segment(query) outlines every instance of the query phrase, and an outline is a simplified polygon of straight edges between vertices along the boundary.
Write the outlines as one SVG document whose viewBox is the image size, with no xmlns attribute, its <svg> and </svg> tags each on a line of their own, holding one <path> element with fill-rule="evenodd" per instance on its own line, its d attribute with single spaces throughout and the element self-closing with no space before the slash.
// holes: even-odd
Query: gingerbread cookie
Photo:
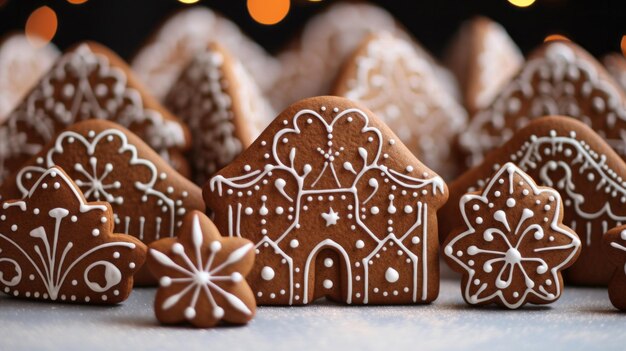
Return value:
<svg viewBox="0 0 626 351">
<path fill-rule="evenodd" d="M 304 305 L 322 297 L 350 304 L 389 304 L 422 303 L 433 301 L 438 295 L 439 280 L 436 212 L 447 200 L 447 187 L 442 179 L 416 159 L 387 126 L 377 119 L 371 111 L 347 99 L 327 96 L 302 100 L 282 112 L 251 146 L 229 165 L 220 171 L 204 188 L 204 197 L 208 207 L 214 211 L 216 225 L 223 235 L 242 237 L 252 240 L 256 244 L 257 262 L 248 278 L 260 304 L 287 305 Z"/>
<path fill-rule="evenodd" d="M 2 123 L 13 109 L 19 104 L 22 99 L 37 82 L 49 69 L 60 54 L 54 45 L 48 44 L 34 37 L 27 39 L 25 35 L 21 34 L 11 34 L 0 40 L 0 123 Z M 35 41 L 34 46 L 30 41 Z"/>
<path fill-rule="evenodd" d="M 458 134 L 463 131 L 467 123 L 467 116 L 465 111 L 447 91 L 440 81 L 430 60 L 414 49 L 417 44 L 386 33 L 369 37 L 348 61 L 338 79 L 333 95 L 342 96 L 362 103 L 370 109 L 386 123 L 406 146 L 423 162 L 447 179 L 453 178 L 456 174 L 457 155 L 453 151 L 452 145 Z"/>
<path fill-rule="evenodd" d="M 110 51 L 101 46 L 91 43 L 84 43 L 65 53 L 0 127 L 0 184 L 5 177 L 19 169 L 21 165 L 35 154 L 58 133 L 75 122 L 88 119 L 101 119 L 110 120 L 120 124 L 137 134 L 163 157 L 186 175 L 187 166 L 182 152 L 190 146 L 189 132 L 185 126 L 145 93 L 122 61 Z"/>
<path fill-rule="evenodd" d="M 563 289 L 561 271 L 574 263 L 581 250 L 581 242 L 575 232 L 562 224 L 563 207 L 559 193 L 552 188 L 538 187 L 533 179 L 512 163 L 506 163 L 492 176 L 485 188 L 480 191 L 464 195 L 459 204 L 465 226 L 448 236 L 447 243 L 443 245 L 446 260 L 453 269 L 463 275 L 461 287 L 463 297 L 468 304 L 479 305 L 494 303 L 515 310 L 526 303 L 547 304 L 557 301 Z"/>
<path fill-rule="evenodd" d="M 263 90 L 270 87 L 280 68 L 277 61 L 266 53 L 264 49 L 242 33 L 234 23 L 224 17 L 205 7 L 193 7 L 188 9 L 182 10 L 167 19 L 138 53 L 132 61 L 132 68 L 157 98 L 162 99 L 171 88 L 182 71 L 196 55 L 204 51 L 209 43 L 217 42 L 229 50 L 236 57 L 241 59 L 242 63 L 251 74 Z"/>
<path fill-rule="evenodd" d="M 446 65 L 455 75 L 461 87 L 464 105 L 470 114 L 488 107 L 504 85 L 508 83 L 519 70 L 525 60 L 522 53 L 501 25 L 485 17 L 476 17 L 462 24 L 446 51 Z"/>
<path fill-rule="evenodd" d="M 223 47 L 218 44 L 212 44 L 203 52 L 198 54 L 175 83 L 165 100 L 165 106 L 182 119 L 190 128 L 193 138 L 193 147 L 190 156 L 194 179 L 197 184 L 202 185 L 216 172 L 229 163 L 254 141 L 259 134 L 271 121 L 275 114 L 244 67 Z"/>
<path fill-rule="evenodd" d="M 626 58 L 622 54 L 616 53 L 612 53 L 607 55 L 603 58 L 602 62 L 609 73 L 622 88 L 622 89 L 626 90 Z"/>
<path fill-rule="evenodd" d="M 333 81 L 340 72 L 341 65 L 345 62 L 369 35 L 384 32 L 388 32 L 405 39 L 410 39 L 410 35 L 395 21 L 392 15 L 382 8 L 366 3 L 349 3 L 341 2 L 329 6 L 325 11 L 309 20 L 299 38 L 293 42 L 289 48 L 280 54 L 278 58 L 281 65 L 280 73 L 272 88 L 267 92 L 272 103 L 275 108 L 283 108 L 300 99 L 318 95 L 328 94 L 331 90 Z M 437 72 L 450 91 L 457 91 L 456 83 L 448 71 L 435 64 Z M 433 63 L 434 59 L 424 53 Z"/>
<path fill-rule="evenodd" d="M 255 258 L 253 242 L 240 238 L 222 237 L 213 223 L 202 212 L 194 211 L 187 215 L 177 238 L 162 239 L 150 245 L 150 254 L 146 263 L 153 274 L 159 278 L 160 286 L 157 292 L 154 305 L 156 317 L 163 324 L 174 324 L 187 322 L 197 327 L 213 327 L 221 321 L 238 324 L 245 324 L 254 317 L 256 307 L 255 296 L 245 280 L 252 268 Z"/>
<path fill-rule="evenodd" d="M 15 297 L 75 303 L 114 304 L 125 300 L 130 294 L 133 283 L 133 274 L 144 264 L 147 248 L 140 241 L 127 235 L 113 234 L 113 214 L 107 202 L 86 202 L 79 188 L 61 168 L 53 167 L 43 173 L 23 200 L 11 200 L 3 203 L 0 208 L 0 287 L 4 293 Z"/>
<path fill-rule="evenodd" d="M 181 225 L 185 214 L 192 210 L 204 210 L 205 206 L 200 189 L 174 170 L 139 138 L 124 128 L 109 121 L 97 120 L 88 120 L 76 124 L 59 134 L 38 154 L 25 163 L 20 171 L 8 178 L 0 189 L 1 198 L 16 198 L 26 196 L 41 174 L 51 167 L 59 166 L 67 172 L 89 201 L 106 201 L 110 203 L 114 214 L 115 232 L 133 235 L 146 244 L 164 237 L 172 237 Z M 142 285 L 156 283 L 154 279 L 145 268 L 136 275 L 136 282 Z"/>
<path fill-rule="evenodd" d="M 615 266 L 614 271 L 609 283 L 608 288 L 609 298 L 614 307 L 623 311 L 626 311 L 626 225 L 621 225 L 610 230 L 603 236 L 603 243 L 604 251 L 607 256 L 609 261 Z"/>
<path fill-rule="evenodd" d="M 602 237 L 609 229 L 626 222 L 626 164 L 601 137 L 584 124 L 569 117 L 552 117 L 539 118 L 516 133 L 510 141 L 488 155 L 482 164 L 468 171 L 450 185 L 450 200 L 440 212 L 440 231 L 444 235 L 453 229 L 462 226 L 462 220 L 457 216 L 459 199 L 466 193 L 482 189 L 488 184 L 491 174 L 502 165 L 511 161 L 531 177 L 541 186 L 551 187 L 558 191 L 563 199 L 564 209 L 563 223 L 575 231 L 583 243 L 581 255 L 573 266 L 564 272 L 567 283 L 591 285 L 599 285 L 607 283 L 613 270 L 601 248 Z"/>
<path fill-rule="evenodd" d="M 590 126 L 608 142 L 622 157 L 626 157 L 626 148 L 622 139 L 622 135 L 626 126 L 626 95 L 599 63 L 589 54 L 571 42 L 561 41 L 549 41 L 531 54 L 518 75 L 504 87 L 488 109 L 479 112 L 472 118 L 467 130 L 460 138 L 460 145 L 468 155 L 467 165 L 477 165 L 485 153 L 501 145 L 512 137 L 514 133 L 534 119 L 546 115 L 566 115 L 581 121 Z"/>
</svg>

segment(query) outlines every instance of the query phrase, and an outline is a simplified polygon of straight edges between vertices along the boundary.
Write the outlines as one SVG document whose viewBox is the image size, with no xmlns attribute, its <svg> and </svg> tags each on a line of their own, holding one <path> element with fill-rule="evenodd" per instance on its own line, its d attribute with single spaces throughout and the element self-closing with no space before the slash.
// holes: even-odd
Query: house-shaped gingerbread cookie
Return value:
<svg viewBox="0 0 626 351">
<path fill-rule="evenodd" d="M 321 297 L 350 304 L 402 304 L 431 302 L 437 297 L 439 284 L 437 221 L 436 212 L 447 201 L 448 191 L 443 180 L 414 157 L 386 125 L 378 120 L 372 112 L 346 99 L 326 96 L 302 100 L 284 110 L 249 148 L 208 182 L 204 189 L 204 197 L 208 207 L 214 212 L 215 223 L 223 235 L 244 237 L 255 242 L 257 259 L 248 280 L 260 304 L 291 305 L 307 304 Z"/>
</svg>

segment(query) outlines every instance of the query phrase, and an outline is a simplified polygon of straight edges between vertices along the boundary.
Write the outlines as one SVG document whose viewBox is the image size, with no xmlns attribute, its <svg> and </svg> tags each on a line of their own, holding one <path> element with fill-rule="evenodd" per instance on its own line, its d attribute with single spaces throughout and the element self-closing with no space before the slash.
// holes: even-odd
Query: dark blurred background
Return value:
<svg viewBox="0 0 626 351">
<path fill-rule="evenodd" d="M 373 2 L 387 9 L 414 34 L 419 41 L 436 55 L 440 54 L 445 45 L 462 21 L 478 14 L 487 16 L 502 24 L 525 53 L 540 43 L 548 35 L 558 33 L 566 36 L 581 45 L 595 55 L 601 55 L 610 51 L 619 51 L 622 38 L 626 33 L 626 0 L 536 0 L 531 6 L 523 8 L 516 7 L 507 0 L 378 0 Z M 28 17 L 37 8 L 47 5 L 57 13 L 58 29 L 52 41 L 62 49 L 84 39 L 99 41 L 108 46 L 128 60 L 149 35 L 169 13 L 187 6 L 208 6 L 220 12 L 234 21 L 250 36 L 272 52 L 279 50 L 299 29 L 307 19 L 335 1 L 292 0 L 290 11 L 285 19 L 272 26 L 261 25 L 254 21 L 248 13 L 245 0 L 200 0 L 193 5 L 187 5 L 177 0 L 88 0 L 80 5 L 72 4 L 70 0 L 0 0 L 0 35 L 13 30 L 23 30 Z"/>
</svg>

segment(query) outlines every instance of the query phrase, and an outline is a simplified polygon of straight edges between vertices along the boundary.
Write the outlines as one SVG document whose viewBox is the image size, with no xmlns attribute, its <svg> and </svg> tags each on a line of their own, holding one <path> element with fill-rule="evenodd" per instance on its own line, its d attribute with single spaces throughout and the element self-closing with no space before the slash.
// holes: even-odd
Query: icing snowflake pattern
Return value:
<svg viewBox="0 0 626 351">
<path fill-rule="evenodd" d="M 167 119 L 159 112 L 145 107 L 140 92 L 128 86 L 126 74 L 120 69 L 111 65 L 107 57 L 92 51 L 88 45 L 82 45 L 73 51 L 62 56 L 42 80 L 0 128 L 0 134 L 12 135 L 12 138 L 0 139 L 0 182 L 9 173 L 18 169 L 22 162 L 38 152 L 42 146 L 52 139 L 59 130 L 76 122 L 87 119 L 108 119 L 137 132 L 144 137 L 147 143 L 163 157 L 169 161 L 169 149 L 185 147 L 187 143 L 183 126 L 176 121 Z"/>
<path fill-rule="evenodd" d="M 132 275 L 144 263 L 146 247 L 135 239 L 125 236 L 111 234 L 110 208 L 104 204 L 86 203 L 80 192 L 60 168 L 53 167 L 45 172 L 23 200 L 12 200 L 3 203 L 0 212 L 0 261 L 5 263 L 0 274 L 0 283 L 5 293 L 18 297 L 67 302 L 116 303 L 126 299 L 132 287 Z M 68 202 L 72 205 L 60 207 L 54 205 Z M 29 219 L 20 221 L 25 215 Z M 49 200 L 57 197 L 56 201 Z"/>
<path fill-rule="evenodd" d="M 44 156 L 36 158 L 36 164 L 26 166 L 19 171 L 16 177 L 16 184 L 22 196 L 26 196 L 35 179 L 49 168 L 56 165 L 68 170 L 77 185 L 88 199 L 95 201 L 106 201 L 111 203 L 115 216 L 116 231 L 133 235 L 147 243 L 165 236 L 173 236 L 187 210 L 188 191 L 177 192 L 174 186 L 165 187 L 164 182 L 167 178 L 167 174 L 160 171 L 152 161 L 139 157 L 137 147 L 129 142 L 128 138 L 122 130 L 111 128 L 98 131 L 81 132 L 68 130 L 58 135 L 54 144 Z M 137 206 L 143 209 L 138 216 L 131 215 Z"/>
<path fill-rule="evenodd" d="M 385 122 L 396 133 L 403 143 L 427 165 L 446 178 L 451 178 L 455 171 L 451 147 L 452 141 L 468 122 L 466 113 L 439 81 L 433 63 L 428 61 L 427 57 L 421 56 L 408 41 L 395 37 L 388 33 L 384 33 L 368 41 L 363 50 L 355 59 L 356 68 L 355 72 L 348 82 L 345 92 L 339 94 L 347 98 L 363 103 Z"/>
<path fill-rule="evenodd" d="M 222 320 L 233 320 L 226 312 L 234 308 L 235 314 L 241 314 L 250 319 L 254 313 L 241 298 L 236 295 L 238 290 L 233 288 L 238 284 L 245 284 L 244 275 L 249 271 L 254 253 L 254 245 L 247 240 L 236 248 L 224 248 L 221 241 L 233 239 L 211 238 L 203 232 L 200 222 L 201 213 L 196 212 L 191 214 L 191 234 L 190 247 L 180 243 L 189 241 L 185 233 L 179 241 L 167 245 L 168 249 L 164 253 L 151 247 L 150 252 L 154 265 L 159 267 L 153 269 L 154 273 L 163 268 L 167 270 L 165 274 L 160 276 L 160 287 L 156 307 L 161 313 L 167 313 L 176 306 L 187 305 L 182 310 L 185 319 L 192 323 L 202 325 L 213 325 Z M 255 300 L 250 291 L 250 299 Z M 208 309 L 201 308 L 208 305 Z"/>
<path fill-rule="evenodd" d="M 467 163 L 469 167 L 480 163 L 485 153 L 499 146 L 511 138 L 515 131 L 525 126 L 533 119 L 548 115 L 563 115 L 570 116 L 592 127 L 624 158 L 626 154 L 626 146 L 623 126 L 626 119 L 626 107 L 623 93 L 620 88 L 602 68 L 573 44 L 561 42 L 548 42 L 543 49 L 542 54 L 530 59 L 523 67 L 518 76 L 505 86 L 488 109 L 478 112 L 471 120 L 466 131 L 460 137 L 460 146 L 468 153 Z"/>
<path fill-rule="evenodd" d="M 400 172 L 386 164 L 399 165 L 388 153 L 400 147 L 394 139 L 384 140 L 382 131 L 370 124 L 370 117 L 360 109 L 320 106 L 318 111 L 308 108 L 299 109 L 285 119 L 278 117 L 251 148 L 260 147 L 264 166 L 258 169 L 246 164 L 233 164 L 213 178 L 205 189 L 205 199 L 216 215 L 216 223 L 224 234 L 249 238 L 256 243 L 257 264 L 248 278 L 260 304 L 307 304 L 317 296 L 330 294 L 333 287 L 344 285 L 346 294 L 330 296 L 345 303 L 414 303 L 432 300 L 428 284 L 435 284 L 428 267 L 436 267 L 436 257 L 430 257 L 429 244 L 437 235 L 429 230 L 437 210 L 447 196 L 447 189 L 442 179 L 435 174 L 429 175 L 426 168 L 416 161 Z M 330 250 L 337 255 L 324 261 L 327 268 L 341 266 L 347 281 L 335 282 L 325 278 L 322 290 L 308 285 L 319 253 L 323 257 Z M 222 175 L 230 169 L 244 173 L 230 177 Z M 386 271 L 401 272 L 400 276 L 388 275 Z M 424 179 L 413 176 L 418 168 Z M 268 144 L 263 137 L 271 135 L 272 140 Z M 388 255 L 390 263 L 380 263 Z M 345 105 L 345 99 L 333 98 Z M 274 127 L 279 128 L 274 132 L 267 132 Z"/>
<path fill-rule="evenodd" d="M 497 172 L 481 194 L 469 194 L 462 197 L 460 203 L 461 213 L 468 229 L 455 236 L 445 246 L 444 252 L 448 259 L 464 271 L 463 294 L 466 301 L 471 304 L 484 304 L 494 302 L 515 310 L 528 301 L 534 303 L 549 303 L 559 298 L 562 288 L 560 271 L 572 264 L 580 251 L 581 243 L 575 233 L 559 223 L 562 208 L 558 192 L 549 188 L 539 188 L 530 177 L 511 163 L 507 163 Z"/>
</svg>

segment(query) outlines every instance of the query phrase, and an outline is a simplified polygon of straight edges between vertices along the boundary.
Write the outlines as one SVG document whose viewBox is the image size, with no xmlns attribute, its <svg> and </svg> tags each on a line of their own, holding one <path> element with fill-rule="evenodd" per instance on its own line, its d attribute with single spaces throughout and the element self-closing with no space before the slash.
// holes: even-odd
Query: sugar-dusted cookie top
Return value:
<svg viewBox="0 0 626 351">
<path fill-rule="evenodd" d="M 562 223 L 563 207 L 559 193 L 551 188 L 538 186 L 532 178 L 512 163 L 506 163 L 492 175 L 488 183 L 482 190 L 462 196 L 458 205 L 464 225 L 449 235 L 443 247 L 446 260 L 452 268 L 463 275 L 461 287 L 463 297 L 468 304 L 479 305 L 494 303 L 515 310 L 526 303 L 547 304 L 557 301 L 563 290 L 562 270 L 572 265 L 581 251 L 581 243 L 576 233 Z"/>
<path fill-rule="evenodd" d="M 456 173 L 457 156 L 454 151 L 453 144 L 458 134 L 463 131 L 467 123 L 467 116 L 465 111 L 447 90 L 440 80 L 433 62 L 420 50 L 415 49 L 418 44 L 392 35 L 387 32 L 367 38 L 346 63 L 337 81 L 334 91 L 334 95 L 342 96 L 364 104 L 386 123 L 409 149 L 413 153 L 428 166 L 447 179 L 453 178 Z"/>
<path fill-rule="evenodd" d="M 343 98 L 326 96 L 302 100 L 283 111 L 249 148 L 208 182 L 204 189 L 204 197 L 208 207 L 214 212 L 216 225 L 223 235 L 243 237 L 254 241 L 257 251 L 257 262 L 248 279 L 260 304 L 307 304 L 322 296 L 349 304 L 422 303 L 435 300 L 438 293 L 438 248 L 436 212 L 447 200 L 447 188 L 442 179 L 413 156 L 397 137 L 370 111 L 358 104 Z"/>
<path fill-rule="evenodd" d="M 133 77 L 128 67 L 114 53 L 99 45 L 92 43 L 82 43 L 63 55 L 0 127 L 0 182 L 9 174 L 18 170 L 23 163 L 35 154 L 58 133 L 71 124 L 85 119 L 101 119 L 113 121 L 129 129 L 138 135 L 163 157 L 179 170 L 186 171 L 187 167 L 182 152 L 190 146 L 190 138 L 188 129 L 145 92 L 141 86 Z"/>
<path fill-rule="evenodd" d="M 255 140 L 259 134 L 271 121 L 275 113 L 239 59 L 234 57 L 221 45 L 213 43 L 205 51 L 198 53 L 192 61 L 185 69 L 165 98 L 165 106 L 189 126 L 193 137 L 193 146 L 190 155 L 190 162 L 196 184 L 202 185 L 216 172 L 228 164 Z"/>
<path fill-rule="evenodd" d="M 143 264 L 146 257 L 146 246 L 134 237 L 113 233 L 113 215 L 109 204 L 105 202 L 87 202 L 79 188 L 60 167 L 52 167 L 39 176 L 36 182 L 23 199 L 3 202 L 0 206 L 0 259 L 3 263 L 0 278 L 0 287 L 4 293 L 15 297 L 75 303 L 114 304 L 125 300 L 130 294 L 133 284 L 133 275 Z"/>
<path fill-rule="evenodd" d="M 244 35 L 236 24 L 219 14 L 208 8 L 199 6 L 182 10 L 169 17 L 155 32 L 145 45 L 139 51 L 132 61 L 132 68 L 155 96 L 160 99 L 164 98 L 182 71 L 197 54 L 205 50 L 208 44 L 212 42 L 217 42 L 238 57 L 257 83 L 264 89 L 268 88 L 272 83 L 280 68 L 275 60 L 265 52 L 263 48 Z"/>
<path fill-rule="evenodd" d="M 13 109 L 19 104 L 21 100 L 37 82 L 49 69 L 60 54 L 54 45 L 46 43 L 36 37 L 28 38 L 22 34 L 15 33 L 6 36 L 0 39 L 0 123 L 3 122 Z M 30 42 L 34 40 L 34 45 Z"/>
<path fill-rule="evenodd" d="M 487 185 L 493 172 L 508 162 L 512 162 L 536 181 L 538 185 L 551 187 L 560 193 L 564 206 L 564 216 L 563 223 L 574 230 L 579 236 L 582 242 L 582 252 L 576 263 L 565 272 L 566 281 L 570 283 L 593 285 L 607 284 L 613 270 L 601 248 L 602 237 L 609 229 L 626 222 L 626 164 L 605 141 L 586 125 L 572 118 L 551 116 L 537 119 L 515 133 L 511 140 L 487 155 L 483 162 L 465 173 L 450 185 L 450 200 L 440 212 L 440 231 L 443 237 L 453 229 L 462 226 L 462 220 L 457 216 L 459 199 L 466 193 L 482 189 Z"/>
<path fill-rule="evenodd" d="M 5 198 L 18 198 L 26 196 L 41 174 L 46 172 L 48 168 L 55 166 L 64 168 L 89 201 L 106 201 L 110 203 L 114 214 L 115 232 L 133 235 L 146 244 L 164 237 L 174 237 L 177 228 L 181 226 L 184 215 L 191 210 L 204 210 L 204 203 L 200 189 L 174 170 L 137 136 L 115 123 L 101 120 L 89 120 L 75 124 L 58 135 L 36 155 L 24 164 L 22 169 L 6 179 L 0 190 L 0 197 Z M 144 284 L 156 281 L 143 269 L 136 277 L 137 283 Z"/>
<path fill-rule="evenodd" d="M 524 61 L 524 57 L 516 45 L 502 26 L 488 18 L 479 16 L 465 22 L 461 25 L 446 51 L 446 64 L 455 75 L 458 80 L 462 90 L 464 105 L 471 114 L 481 109 L 488 107 L 500 91 L 518 72 Z"/>
<path fill-rule="evenodd" d="M 187 322 L 197 327 L 212 327 L 223 321 L 228 323 L 245 324 L 254 317 L 256 306 L 255 297 L 245 278 L 252 268 L 255 258 L 253 242 L 242 238 L 222 237 L 213 223 L 202 212 L 194 211 L 186 215 L 184 222 L 176 238 L 163 239 L 151 244 L 147 264 L 153 274 L 159 279 L 160 285 L 155 298 L 154 308 L 157 319 L 163 324 L 175 324 Z"/>
<path fill-rule="evenodd" d="M 280 74 L 272 89 L 267 92 L 275 108 L 281 109 L 300 99 L 329 93 L 332 88 L 332 83 L 344 62 L 368 35 L 382 31 L 394 33 L 406 36 L 405 32 L 388 12 L 382 8 L 366 3 L 350 3 L 340 2 L 329 6 L 324 12 L 315 16 L 306 23 L 300 36 L 292 43 L 290 47 L 278 56 L 281 66 Z"/>
<path fill-rule="evenodd" d="M 468 166 L 478 164 L 487 152 L 501 145 L 512 137 L 516 131 L 534 119 L 547 115 L 561 115 L 570 116 L 590 126 L 600 134 L 622 157 L 626 157 L 626 149 L 622 140 L 623 129 L 626 124 L 626 95 L 601 65 L 589 54 L 573 43 L 564 41 L 549 41 L 541 46 L 532 53 L 515 78 L 503 88 L 490 107 L 473 115 L 466 132 L 461 136 L 459 141 L 462 148 L 466 153 Z"/>
</svg>

